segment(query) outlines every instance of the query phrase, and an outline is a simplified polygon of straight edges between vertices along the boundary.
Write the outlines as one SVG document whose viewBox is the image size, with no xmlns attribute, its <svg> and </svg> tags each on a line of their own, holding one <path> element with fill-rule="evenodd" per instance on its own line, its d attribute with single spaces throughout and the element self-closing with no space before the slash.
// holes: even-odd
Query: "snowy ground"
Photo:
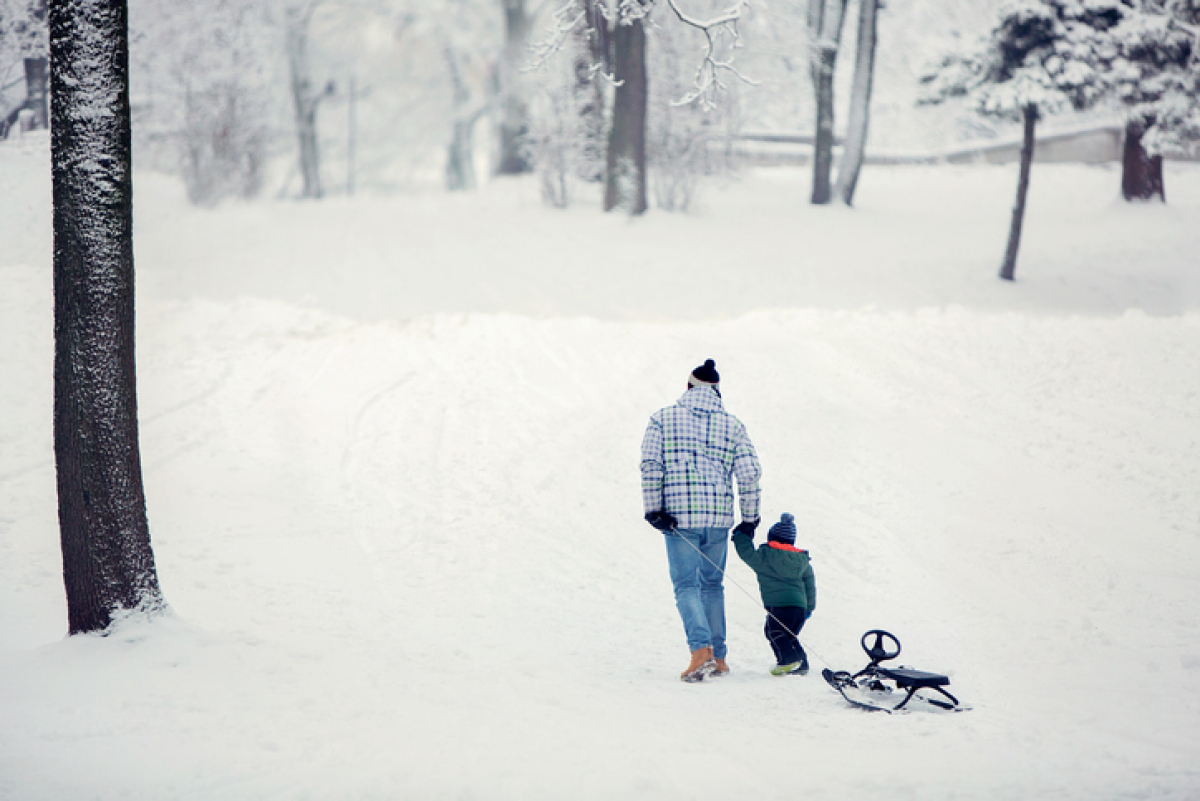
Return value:
<svg viewBox="0 0 1200 801">
<path fill-rule="evenodd" d="M 540 207 L 533 182 L 495 183 L 484 194 L 188 208 L 169 179 L 138 175 L 139 370 L 143 460 L 156 558 L 174 617 L 108 636 L 65 639 L 50 430 L 52 340 L 48 179 L 44 146 L 0 144 L 0 798 L 323 798 L 1188 799 L 1200 796 L 1200 623 L 1200 169 L 1176 167 L 1168 173 L 1169 206 L 1129 206 L 1117 200 L 1117 171 L 1037 165 L 1017 284 L 995 279 L 1016 170 L 991 168 L 870 169 L 856 210 L 808 207 L 803 173 L 769 171 L 708 192 L 698 214 L 627 220 L 582 204 L 564 213 Z M 688 655 L 671 597 L 661 537 L 641 522 L 637 449 L 647 416 L 679 395 L 687 372 L 707 356 L 719 362 L 728 406 L 745 421 L 763 459 L 765 515 L 794 511 L 816 569 L 821 606 L 804 634 L 815 665 L 856 669 L 866 662 L 856 642 L 868 627 L 898 634 L 909 665 L 948 672 L 971 713 L 883 716 L 853 711 L 817 677 L 773 679 L 756 601 L 727 586 L 733 676 L 695 686 L 677 680 Z M 753 575 L 731 562 L 730 579 L 754 593 Z"/>
</svg>

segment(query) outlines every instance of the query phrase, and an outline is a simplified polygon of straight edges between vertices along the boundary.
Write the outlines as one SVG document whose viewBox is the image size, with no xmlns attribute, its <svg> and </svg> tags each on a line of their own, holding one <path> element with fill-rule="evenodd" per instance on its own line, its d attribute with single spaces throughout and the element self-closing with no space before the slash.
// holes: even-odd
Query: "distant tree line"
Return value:
<svg viewBox="0 0 1200 801">
<path fill-rule="evenodd" d="M 807 0 L 769 6 L 737 0 L 367 0 L 130 0 L 134 130 L 141 153 L 182 175 L 193 202 L 207 204 L 260 193 L 280 155 L 293 153 L 283 193 L 310 199 L 372 183 L 381 189 L 403 183 L 406 175 L 440 160 L 446 188 L 465 191 L 480 185 L 480 167 L 497 176 L 536 172 L 548 204 L 567 206 L 580 185 L 597 184 L 604 207 L 639 214 L 651 207 L 688 209 L 700 180 L 728 168 L 732 143 L 764 72 L 807 62 L 813 94 L 795 105 L 811 109 L 814 138 L 810 202 L 853 204 L 868 144 L 877 41 L 888 34 L 880 0 Z M 926 75 L 926 103 L 964 97 L 984 116 L 1021 121 L 1028 106 L 1036 121 L 1064 109 L 1121 108 L 1127 122 L 1123 188 L 1127 198 L 1164 197 L 1161 157 L 1196 139 L 1196 0 L 1007 0 L 999 5 L 996 28 L 976 46 L 943 56 Z M 0 56 L 45 45 L 44 0 L 0 0 Z M 853 21 L 853 79 L 837 82 L 838 60 Z M 834 109 L 849 108 L 840 158 L 836 157 Z M 764 47 L 785 57 L 759 60 L 747 71 L 741 59 Z M 1048 92 L 1029 103 L 1011 100 L 1034 83 Z M 848 101 L 835 103 L 835 85 L 850 86 Z"/>
</svg>

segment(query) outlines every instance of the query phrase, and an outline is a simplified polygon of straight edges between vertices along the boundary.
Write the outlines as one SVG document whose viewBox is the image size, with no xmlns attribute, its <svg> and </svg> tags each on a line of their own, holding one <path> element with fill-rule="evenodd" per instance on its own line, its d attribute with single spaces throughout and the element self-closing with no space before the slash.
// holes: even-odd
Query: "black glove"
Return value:
<svg viewBox="0 0 1200 801">
<path fill-rule="evenodd" d="M 677 526 L 677 521 L 675 517 L 664 511 L 659 510 L 651 512 L 645 514 L 645 520 L 655 528 L 664 532 L 673 529 Z"/>
<path fill-rule="evenodd" d="M 742 533 L 746 534 L 749 538 L 753 539 L 757 526 L 759 525 L 760 519 L 755 519 L 751 521 L 745 520 L 737 525 L 732 532 L 735 534 Z"/>
</svg>

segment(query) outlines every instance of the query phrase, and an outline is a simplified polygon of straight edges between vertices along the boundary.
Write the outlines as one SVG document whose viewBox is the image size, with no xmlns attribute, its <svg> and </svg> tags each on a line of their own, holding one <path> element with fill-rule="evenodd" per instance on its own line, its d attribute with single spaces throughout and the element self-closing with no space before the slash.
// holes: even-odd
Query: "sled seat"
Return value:
<svg viewBox="0 0 1200 801">
<path fill-rule="evenodd" d="M 948 686 L 950 682 L 948 676 L 907 668 L 886 668 L 878 668 L 880 673 L 894 680 L 899 687 L 904 688 L 913 687 L 917 689 L 926 688 L 934 688 Z"/>
<path fill-rule="evenodd" d="M 907 694 L 903 701 L 892 710 L 898 710 L 905 706 L 917 691 L 921 689 L 932 689 L 949 699 L 953 705 L 948 705 L 942 701 L 922 696 L 928 702 L 947 709 L 956 709 L 960 701 L 943 688 L 951 683 L 949 678 L 944 675 L 907 668 L 891 668 L 875 667 L 879 674 L 891 679 L 895 682 L 898 688 L 906 690 Z"/>
</svg>

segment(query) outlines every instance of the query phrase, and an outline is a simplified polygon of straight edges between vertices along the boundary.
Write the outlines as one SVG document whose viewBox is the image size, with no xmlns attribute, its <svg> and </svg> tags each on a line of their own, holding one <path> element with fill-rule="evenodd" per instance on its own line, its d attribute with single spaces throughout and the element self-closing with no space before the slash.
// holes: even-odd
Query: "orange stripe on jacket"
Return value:
<svg viewBox="0 0 1200 801">
<path fill-rule="evenodd" d="M 773 548 L 780 550 L 802 553 L 808 553 L 806 551 L 787 544 L 775 541 L 768 541 L 768 545 Z"/>
</svg>

